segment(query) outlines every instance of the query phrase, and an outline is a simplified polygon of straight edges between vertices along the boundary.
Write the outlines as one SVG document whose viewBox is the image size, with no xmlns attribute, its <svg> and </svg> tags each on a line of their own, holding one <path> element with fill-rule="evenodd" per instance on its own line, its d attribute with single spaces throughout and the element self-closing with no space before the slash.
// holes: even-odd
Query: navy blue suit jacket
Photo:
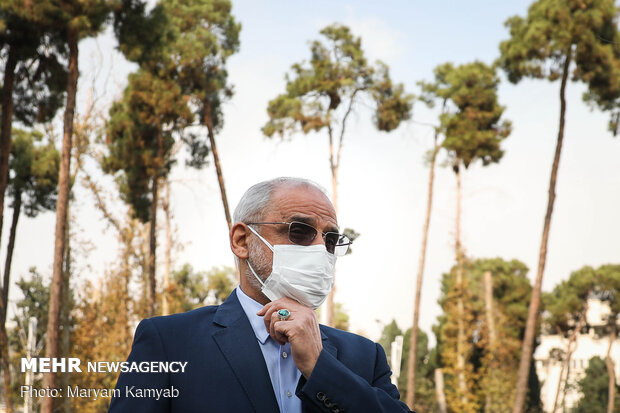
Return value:
<svg viewBox="0 0 620 413">
<path fill-rule="evenodd" d="M 187 361 L 185 373 L 121 373 L 116 386 L 121 396 L 113 398 L 107 413 L 163 413 L 224 412 L 245 413 L 277 413 L 279 409 L 263 356 L 251 326 L 234 291 L 222 305 L 205 307 L 185 313 L 143 320 L 138 326 L 128 361 Z M 381 346 L 360 336 L 320 325 L 323 342 L 323 350 L 309 379 L 301 377 L 295 393 L 301 399 L 304 413 L 358 412 L 363 413 L 399 413 L 410 412 L 406 405 L 399 401 L 399 392 L 390 380 L 391 372 Z M 127 391 L 128 387 L 136 395 L 135 389 L 177 389 L 177 397 L 133 397 Z"/>
</svg>

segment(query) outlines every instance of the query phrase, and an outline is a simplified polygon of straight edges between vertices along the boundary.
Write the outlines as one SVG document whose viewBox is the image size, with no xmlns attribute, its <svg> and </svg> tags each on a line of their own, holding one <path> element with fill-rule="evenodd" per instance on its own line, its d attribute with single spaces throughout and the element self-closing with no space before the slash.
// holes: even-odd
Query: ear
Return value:
<svg viewBox="0 0 620 413">
<path fill-rule="evenodd" d="M 248 242 L 248 237 L 250 236 L 250 232 L 246 224 L 241 222 L 239 222 L 234 224 L 230 231 L 230 244 L 232 252 L 241 260 L 245 260 L 249 257 Z"/>
</svg>

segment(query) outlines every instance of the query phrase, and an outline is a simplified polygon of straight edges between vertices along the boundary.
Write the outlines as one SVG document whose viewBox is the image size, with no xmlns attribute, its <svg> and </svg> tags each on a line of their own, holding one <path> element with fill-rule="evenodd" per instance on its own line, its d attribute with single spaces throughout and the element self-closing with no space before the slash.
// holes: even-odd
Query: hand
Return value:
<svg viewBox="0 0 620 413">
<path fill-rule="evenodd" d="M 315 312 L 310 308 L 304 306 L 289 298 L 283 298 L 266 304 L 256 315 L 264 316 L 264 320 L 267 330 L 272 338 L 277 342 L 283 346 L 288 341 L 291 345 L 291 350 L 294 362 L 306 379 L 309 378 L 315 366 L 323 347 L 319 324 Z M 281 309 L 285 309 L 289 310 L 291 314 L 287 320 L 279 320 L 277 312 Z"/>
</svg>

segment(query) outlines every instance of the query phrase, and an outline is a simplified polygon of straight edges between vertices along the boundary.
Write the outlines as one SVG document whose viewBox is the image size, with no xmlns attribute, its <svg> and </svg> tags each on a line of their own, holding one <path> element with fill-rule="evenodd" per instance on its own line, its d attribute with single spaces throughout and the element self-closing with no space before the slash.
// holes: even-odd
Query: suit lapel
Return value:
<svg viewBox="0 0 620 413">
<path fill-rule="evenodd" d="M 213 333 L 213 337 L 223 355 L 229 364 L 255 409 L 257 413 L 280 412 L 265 361 L 251 326 L 239 302 L 235 292 L 233 292 L 226 301 L 218 309 L 214 318 L 215 323 L 225 327 Z"/>
<path fill-rule="evenodd" d="M 333 345 L 331 343 L 328 336 L 327 336 L 323 330 L 321 328 L 322 343 L 325 350 L 329 353 L 335 358 L 337 359 L 338 352 L 337 348 Z"/>
</svg>

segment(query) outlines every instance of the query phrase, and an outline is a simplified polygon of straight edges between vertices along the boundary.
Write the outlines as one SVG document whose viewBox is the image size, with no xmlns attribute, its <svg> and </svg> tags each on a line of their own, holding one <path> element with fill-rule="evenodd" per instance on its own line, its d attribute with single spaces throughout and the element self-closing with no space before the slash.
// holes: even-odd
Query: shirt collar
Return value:
<svg viewBox="0 0 620 413">
<path fill-rule="evenodd" d="M 264 318 L 255 314 L 264 306 L 259 303 L 245 294 L 239 285 L 236 289 L 238 299 L 251 325 L 256 337 L 261 344 L 265 344 L 265 343 L 269 336 L 269 334 L 264 323 Z"/>
</svg>

